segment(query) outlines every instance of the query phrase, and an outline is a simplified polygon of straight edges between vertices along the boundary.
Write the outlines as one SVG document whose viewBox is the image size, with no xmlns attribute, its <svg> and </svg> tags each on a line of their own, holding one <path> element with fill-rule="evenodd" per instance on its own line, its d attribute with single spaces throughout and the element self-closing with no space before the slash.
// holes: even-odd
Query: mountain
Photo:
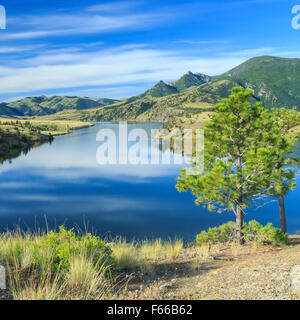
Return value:
<svg viewBox="0 0 300 320">
<path fill-rule="evenodd" d="M 167 84 L 163 81 L 162 80 L 158 82 L 155 86 L 145 92 L 145 93 L 138 96 L 136 97 L 142 98 L 146 96 L 154 97 L 155 98 L 162 97 L 178 93 L 187 89 L 194 86 L 199 86 L 210 81 L 211 81 L 212 78 L 204 74 L 198 73 L 193 73 L 189 70 L 188 72 L 181 77 L 181 78 L 174 82 L 171 82 Z"/>
<path fill-rule="evenodd" d="M 252 89 L 254 92 L 254 96 L 261 101 L 266 108 L 277 107 L 285 107 L 290 108 L 296 106 L 300 111 L 300 59 L 279 58 L 270 56 L 262 56 L 253 58 L 220 76 L 215 79 L 231 79 L 243 87 Z"/>
<path fill-rule="evenodd" d="M 216 80 L 203 84 L 198 87 L 192 87 L 181 92 L 160 97 L 153 97 L 149 95 L 139 96 L 133 97 L 116 103 L 111 105 L 99 108 L 76 111 L 77 110 L 69 110 L 45 117 L 49 120 L 59 119 L 105 121 L 117 120 L 140 121 L 151 121 L 166 122 L 178 118 L 190 121 L 198 121 L 212 111 L 215 104 L 225 97 L 229 95 L 232 87 L 238 85 L 232 80 Z"/>
<path fill-rule="evenodd" d="M 204 74 L 198 73 L 193 73 L 190 71 L 189 71 L 185 74 L 178 80 L 173 83 L 173 86 L 177 88 L 178 91 L 182 91 L 187 89 L 193 86 L 199 86 L 210 81 L 211 81 L 212 78 Z"/>
<path fill-rule="evenodd" d="M 96 99 L 73 97 L 43 97 L 27 98 L 17 102 L 0 104 L 0 114 L 12 115 L 39 116 L 43 115 L 50 119 L 95 120 L 99 121 L 122 120 L 155 121 L 167 122 L 179 118 L 185 121 L 199 121 L 213 110 L 215 104 L 230 94 L 232 87 L 240 86 L 254 90 L 253 101 L 261 101 L 266 108 L 277 107 L 286 107 L 290 108 L 296 106 L 300 111 L 300 59 L 292 59 L 264 56 L 254 58 L 219 76 L 210 77 L 204 74 L 188 72 L 175 82 L 167 83 L 160 81 L 153 87 L 142 94 L 124 100 Z"/>
<path fill-rule="evenodd" d="M 77 119 L 110 120 L 125 120 L 158 121 L 166 122 L 178 118 L 185 120 L 197 121 L 211 111 L 216 103 L 230 94 L 232 87 L 237 86 L 241 86 L 245 88 L 251 88 L 254 92 L 252 97 L 253 101 L 261 101 L 266 108 L 274 108 L 285 107 L 290 108 L 296 106 L 300 111 L 300 59 L 292 59 L 264 56 L 251 59 L 231 70 L 219 76 L 212 77 L 196 74 L 189 72 L 173 83 L 167 84 L 161 81 L 146 93 L 106 107 L 95 109 L 76 115 Z M 199 78 L 194 76 L 199 75 Z M 71 115 L 74 117 L 75 113 Z"/>
<path fill-rule="evenodd" d="M 16 109 L 13 108 L 7 105 L 9 104 L 5 103 L 0 103 L 0 114 L 2 115 L 14 117 L 15 116 L 22 116 L 22 113 Z"/>
<path fill-rule="evenodd" d="M 168 95 L 175 94 L 179 92 L 176 87 L 173 86 L 165 83 L 166 82 L 160 81 L 156 84 L 156 85 L 147 91 L 143 94 L 140 96 L 143 97 L 147 96 L 154 97 L 163 97 Z"/>
<path fill-rule="evenodd" d="M 101 107 L 110 104 L 115 103 L 119 100 L 107 99 L 106 98 L 100 99 L 96 99 L 76 97 L 64 97 L 54 96 L 52 97 L 41 96 L 37 97 L 28 97 L 18 101 L 9 103 L 0 103 L 0 114 L 10 116 L 43 116 L 53 114 L 65 110 L 73 109 L 78 110 Z"/>
</svg>

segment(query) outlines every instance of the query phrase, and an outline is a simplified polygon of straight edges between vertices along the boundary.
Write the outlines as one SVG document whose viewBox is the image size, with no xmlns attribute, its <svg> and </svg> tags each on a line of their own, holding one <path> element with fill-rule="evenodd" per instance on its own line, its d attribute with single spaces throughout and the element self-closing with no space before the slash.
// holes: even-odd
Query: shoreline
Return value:
<svg viewBox="0 0 300 320">
<path fill-rule="evenodd" d="M 26 119 L 4 118 L 0 118 L 0 164 L 7 160 L 10 160 L 18 157 L 23 153 L 28 151 L 33 148 L 38 147 L 45 143 L 51 143 L 54 139 L 55 136 L 66 135 L 72 133 L 73 130 L 78 130 L 94 126 L 94 124 L 89 122 L 69 121 L 60 120 L 54 121 L 41 121 L 34 119 L 30 120 Z"/>
</svg>

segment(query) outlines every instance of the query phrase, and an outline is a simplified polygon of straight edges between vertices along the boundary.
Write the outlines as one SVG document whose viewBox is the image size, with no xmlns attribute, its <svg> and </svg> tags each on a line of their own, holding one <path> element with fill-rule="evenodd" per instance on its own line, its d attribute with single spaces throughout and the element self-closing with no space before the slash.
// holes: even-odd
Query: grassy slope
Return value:
<svg viewBox="0 0 300 320">
<path fill-rule="evenodd" d="M 20 132 L 27 132 L 28 128 L 26 124 L 30 123 L 32 129 L 38 132 L 43 135 L 47 135 L 51 134 L 52 136 L 66 134 L 70 132 L 71 130 L 84 127 L 92 126 L 93 124 L 80 121 L 61 120 L 49 121 L 38 118 L 39 119 L 16 119 L 0 118 L 0 128 L 3 132 L 7 130 L 9 131 L 16 126 Z"/>
<path fill-rule="evenodd" d="M 139 97 L 134 97 L 112 105 L 93 109 L 77 111 L 73 110 L 69 110 L 48 116 L 42 118 L 49 120 L 61 119 L 105 121 L 120 120 L 165 122 L 181 127 L 191 127 L 198 126 L 208 121 L 209 115 L 213 110 L 213 105 L 229 94 L 232 86 L 237 84 L 230 79 L 228 80 L 220 80 L 209 83 L 205 83 L 198 87 L 192 87 L 179 93 L 168 95 L 164 97 L 153 97 L 149 96 Z"/>
<path fill-rule="evenodd" d="M 233 86 L 251 87 L 254 91 L 253 101 L 262 101 L 265 107 L 300 106 L 300 95 L 298 91 L 300 84 L 300 59 L 286 59 L 271 57 L 257 57 L 246 62 L 221 76 L 210 78 L 204 75 L 188 73 L 174 83 L 166 84 L 161 81 L 143 94 L 108 105 L 92 106 L 97 99 L 62 98 L 58 97 L 47 98 L 47 103 L 43 102 L 39 103 L 39 99 L 43 99 L 46 97 L 38 97 L 36 103 L 51 110 L 46 112 L 47 116 L 42 117 L 43 120 L 52 120 L 109 121 L 125 120 L 134 121 L 150 121 L 167 122 L 172 126 L 189 127 L 204 123 L 208 120 L 208 116 L 213 110 L 213 105 L 229 95 Z M 65 100 L 65 105 L 60 107 L 59 99 Z M 198 85 L 201 80 L 210 82 Z M 64 110 L 56 113 L 50 108 L 54 107 L 55 111 Z M 86 100 L 94 100 L 91 104 Z M 10 105 L 16 107 L 18 103 Z M 108 101 L 101 101 L 107 104 Z"/>
<path fill-rule="evenodd" d="M 260 99 L 265 107 L 287 107 L 289 108 L 297 106 L 300 111 L 300 94 L 299 90 L 300 86 L 300 59 L 290 59 L 267 56 L 257 57 L 249 60 L 219 77 L 216 79 L 224 79 L 228 78 L 232 79 L 244 87 L 248 87 L 254 90 L 254 95 Z"/>
<path fill-rule="evenodd" d="M 20 116 L 41 116 L 51 114 L 65 110 L 73 109 L 78 110 L 93 108 L 99 107 L 117 102 L 117 100 L 109 99 L 98 99 L 75 97 L 61 97 L 55 96 L 51 97 L 41 96 L 39 97 L 28 97 L 23 99 L 19 101 L 8 103 L 4 103 L 0 104 L 0 114 L 4 115 L 13 116 L 11 115 Z"/>
</svg>

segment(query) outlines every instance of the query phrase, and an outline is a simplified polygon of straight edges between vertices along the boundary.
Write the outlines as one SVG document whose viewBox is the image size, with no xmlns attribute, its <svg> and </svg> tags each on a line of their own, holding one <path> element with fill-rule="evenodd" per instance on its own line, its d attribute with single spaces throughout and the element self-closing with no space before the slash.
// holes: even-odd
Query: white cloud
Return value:
<svg viewBox="0 0 300 320">
<path fill-rule="evenodd" d="M 99 51 L 92 53 L 72 53 L 56 55 L 41 55 L 29 60 L 18 61 L 19 65 L 25 66 L 17 68 L 14 67 L 0 66 L 0 72 L 2 76 L 2 83 L 0 89 L 0 93 L 23 93 L 42 90 L 80 87 L 99 86 L 127 86 L 142 82 L 146 83 L 155 82 L 161 79 L 167 81 L 175 80 L 188 70 L 196 71 L 214 75 L 224 72 L 244 61 L 241 57 L 199 58 L 196 56 L 187 56 L 184 52 L 180 52 L 167 50 L 157 50 L 139 47 L 130 46 L 128 47 L 122 47 Z"/>
<path fill-rule="evenodd" d="M 9 32 L 7 31 L 1 35 L 1 41 L 14 40 L 20 40 L 40 38 L 55 36 L 77 35 L 86 34 L 98 34 L 117 31 L 122 32 L 126 32 L 129 30 L 134 30 L 157 27 L 162 24 L 166 23 L 169 19 L 169 14 L 156 12 L 154 13 L 130 13 L 130 12 L 118 15 L 114 14 L 109 15 L 96 12 L 88 12 L 84 10 L 78 12 L 67 14 L 53 14 L 37 16 L 23 16 L 18 18 L 14 18 L 14 25 L 23 29 L 19 32 Z"/>
<path fill-rule="evenodd" d="M 108 98 L 120 99 L 126 97 L 137 95 L 144 91 L 146 86 L 147 88 L 151 86 L 151 83 L 147 84 L 143 83 L 141 84 L 136 84 L 129 86 L 124 86 L 122 85 L 114 87 L 101 87 L 84 89 L 80 89 L 61 92 L 60 95 L 65 96 L 81 96 L 99 98 L 105 97 Z M 15 100 L 11 100 L 11 101 L 15 101 L 16 99 Z"/>
<path fill-rule="evenodd" d="M 188 44 L 199 45 L 204 45 L 219 44 L 223 44 L 228 43 L 228 40 L 179 40 L 175 42 L 178 43 Z"/>
<path fill-rule="evenodd" d="M 141 2 L 129 1 L 115 1 L 117 2 L 113 2 L 102 4 L 87 7 L 86 10 L 86 11 L 95 12 L 108 12 L 113 13 L 115 12 L 127 10 L 137 6 L 141 4 Z"/>
<path fill-rule="evenodd" d="M 261 55 L 274 54 L 277 52 L 278 52 L 278 48 L 270 47 L 264 47 L 262 48 L 257 48 L 241 50 L 232 52 L 220 53 L 218 55 L 237 57 L 238 56 L 243 56 L 250 57 L 257 56 Z"/>
<path fill-rule="evenodd" d="M 0 54 L 21 53 L 19 52 L 31 51 L 44 47 L 44 45 L 41 44 L 39 45 L 16 46 L 0 46 Z"/>
</svg>

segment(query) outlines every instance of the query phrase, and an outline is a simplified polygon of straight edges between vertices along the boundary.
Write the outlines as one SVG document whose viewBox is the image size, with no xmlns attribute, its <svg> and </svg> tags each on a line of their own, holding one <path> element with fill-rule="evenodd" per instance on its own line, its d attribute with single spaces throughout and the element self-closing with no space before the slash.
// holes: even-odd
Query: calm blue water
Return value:
<svg viewBox="0 0 300 320">
<path fill-rule="evenodd" d="M 56 137 L 52 144 L 46 144 L 32 150 L 26 155 L 22 155 L 11 163 L 5 162 L 0 168 L 0 224 L 3 229 L 20 225 L 24 228 L 31 228 L 44 227 L 45 215 L 50 228 L 63 224 L 69 227 L 77 227 L 84 228 L 84 224 L 88 224 L 88 229 L 102 235 L 121 235 L 131 239 L 181 237 L 189 241 L 202 230 L 234 219 L 234 215 L 228 212 L 220 214 L 208 212 L 200 206 L 195 206 L 193 194 L 188 193 L 179 193 L 175 188 L 176 181 L 180 168 L 186 165 L 112 165 L 100 166 L 96 160 L 96 152 L 101 143 L 96 141 L 96 135 L 100 128 L 107 127 L 116 130 L 117 124 L 98 124 L 94 127 L 77 131 L 69 135 Z M 289 233 L 293 233 L 300 229 L 300 212 L 299 207 L 300 185 L 299 177 L 296 177 L 299 187 L 287 196 L 286 203 L 288 226 Z M 262 208 L 249 210 L 245 220 L 256 219 L 262 223 L 272 222 L 279 227 L 278 203 L 272 203 Z M 138 125 L 129 125 L 129 128 L 140 127 L 147 129 L 158 128 L 158 124 L 140 124 Z M 300 155 L 300 142 L 295 147 L 296 152 Z M 149 142 L 143 141 L 144 147 Z"/>
</svg>

